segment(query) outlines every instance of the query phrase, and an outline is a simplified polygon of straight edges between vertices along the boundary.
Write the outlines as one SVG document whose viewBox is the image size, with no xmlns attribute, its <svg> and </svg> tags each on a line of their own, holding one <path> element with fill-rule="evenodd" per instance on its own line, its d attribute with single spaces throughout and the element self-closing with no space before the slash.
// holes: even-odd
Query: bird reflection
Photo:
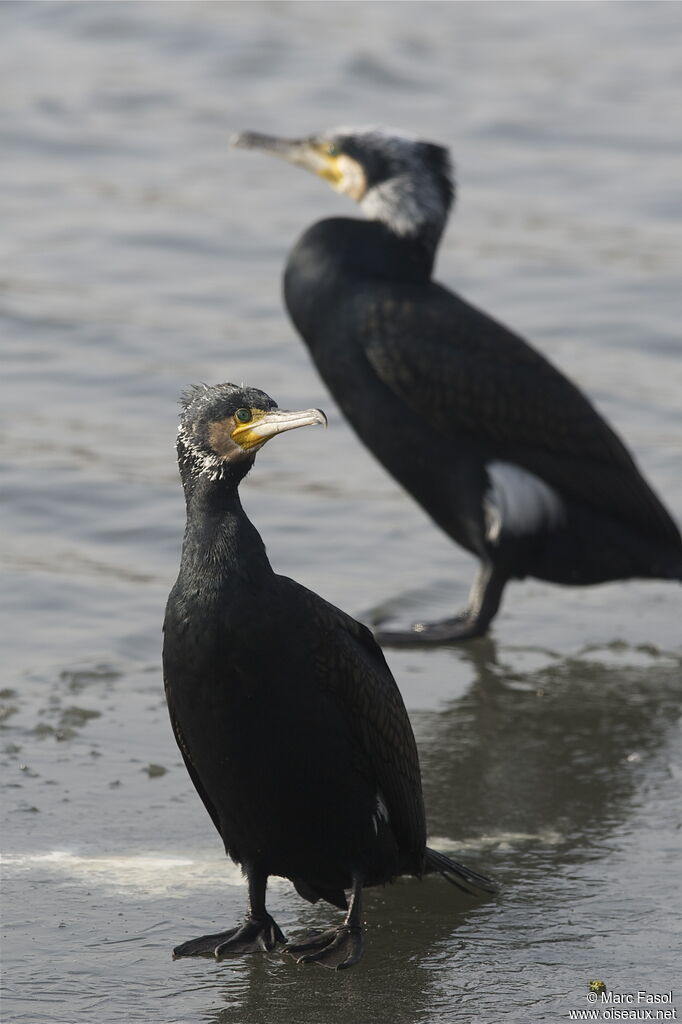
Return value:
<svg viewBox="0 0 682 1024">
<path fill-rule="evenodd" d="M 661 748 L 682 707 L 679 656 L 650 656 L 639 650 L 584 652 L 565 658 L 552 657 L 548 652 L 526 648 L 549 663 L 528 673 L 514 668 L 515 651 L 508 651 L 502 659 L 493 640 L 484 637 L 466 649 L 452 650 L 452 657 L 472 665 L 472 683 L 465 695 L 436 712 L 418 712 L 413 718 L 420 749 L 425 795 L 431 826 L 443 835 L 462 836 L 462 827 L 494 846 L 496 836 L 523 835 L 549 838 L 557 849 L 575 850 L 604 836 L 627 816 L 639 779 L 637 768 Z M 624 664 L 609 664 L 617 654 Z"/>
</svg>

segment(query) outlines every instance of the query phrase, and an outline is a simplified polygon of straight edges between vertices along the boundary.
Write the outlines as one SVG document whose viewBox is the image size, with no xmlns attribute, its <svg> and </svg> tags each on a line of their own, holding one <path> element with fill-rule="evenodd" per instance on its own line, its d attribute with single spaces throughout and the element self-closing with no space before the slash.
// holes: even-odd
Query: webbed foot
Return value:
<svg viewBox="0 0 682 1024">
<path fill-rule="evenodd" d="M 453 643 L 483 636 L 497 613 L 508 578 L 506 573 L 489 562 L 483 562 L 479 567 L 470 590 L 468 606 L 459 614 L 435 623 L 415 623 L 407 629 L 399 630 L 384 629 L 381 620 L 373 622 L 374 634 L 378 642 L 389 647 L 420 647 L 426 644 Z"/>
<path fill-rule="evenodd" d="M 288 943 L 283 949 L 299 963 L 315 963 L 333 970 L 343 970 L 355 965 L 361 958 L 363 951 L 363 936 L 361 927 L 345 925 L 341 927 L 310 935 L 306 940 L 298 943 Z"/>
<path fill-rule="evenodd" d="M 249 918 L 228 937 L 215 948 L 215 958 L 219 961 L 229 956 L 255 952 L 269 952 L 279 943 L 286 943 L 286 938 L 279 927 L 271 916 L 267 916 L 261 919 Z"/>
<path fill-rule="evenodd" d="M 214 957 L 216 946 L 227 939 L 235 933 L 238 929 L 234 928 L 220 933 L 211 934 L 199 937 L 185 942 L 177 946 L 173 949 L 172 958 L 174 960 L 185 957 Z"/>
<path fill-rule="evenodd" d="M 377 641 L 388 646 L 419 646 L 463 641 L 484 635 L 499 608 L 503 592 L 508 578 L 506 574 L 489 563 L 482 563 L 478 570 L 470 591 L 468 605 L 463 612 L 451 618 L 431 623 L 416 623 L 407 629 L 394 631 L 381 628 L 380 622 L 374 630 Z"/>
<path fill-rule="evenodd" d="M 487 624 L 469 615 L 465 612 L 455 617 L 430 623 L 415 623 L 411 626 L 403 630 L 375 629 L 375 637 L 381 645 L 390 646 L 420 646 L 428 644 L 438 644 L 463 641 L 484 635 L 487 631 Z"/>
<path fill-rule="evenodd" d="M 272 917 L 267 915 L 263 918 L 247 917 L 243 924 L 223 932 L 199 937 L 181 944 L 173 949 L 173 960 L 188 957 L 211 957 L 219 961 L 229 956 L 258 952 L 268 952 L 278 944 L 287 940 Z"/>
</svg>

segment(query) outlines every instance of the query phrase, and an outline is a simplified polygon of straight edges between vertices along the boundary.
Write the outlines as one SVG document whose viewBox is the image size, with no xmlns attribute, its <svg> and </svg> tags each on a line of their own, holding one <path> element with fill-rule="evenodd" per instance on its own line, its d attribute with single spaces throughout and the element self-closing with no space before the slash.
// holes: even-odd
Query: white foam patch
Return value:
<svg viewBox="0 0 682 1024">
<path fill-rule="evenodd" d="M 133 893 L 137 896 L 152 896 L 165 895 L 186 897 L 189 889 L 224 889 L 225 885 L 242 886 L 246 884 L 240 869 L 226 858 L 196 859 L 189 857 L 175 857 L 150 854 L 138 854 L 115 856 L 82 856 L 64 851 L 54 851 L 44 854 L 25 854 L 9 855 L 2 858 L 3 869 L 7 872 L 48 871 L 74 883 L 111 890 L 129 895 Z"/>
<path fill-rule="evenodd" d="M 536 833 L 510 832 L 502 832 L 479 836 L 468 840 L 456 840 L 440 836 L 429 837 L 427 841 L 428 846 L 434 850 L 451 854 L 467 850 L 496 849 L 504 850 L 513 848 L 518 845 L 532 843 L 547 846 L 558 845 L 565 837 L 560 833 L 553 830 L 544 830 Z"/>
</svg>

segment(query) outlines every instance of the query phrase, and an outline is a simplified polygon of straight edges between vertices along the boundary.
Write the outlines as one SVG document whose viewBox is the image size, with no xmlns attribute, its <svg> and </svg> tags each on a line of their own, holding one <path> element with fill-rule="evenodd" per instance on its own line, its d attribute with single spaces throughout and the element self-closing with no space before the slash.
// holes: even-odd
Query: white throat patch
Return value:
<svg viewBox="0 0 682 1024">
<path fill-rule="evenodd" d="M 362 188 L 354 182 L 355 196 L 349 189 L 345 190 L 358 201 L 366 217 L 384 223 L 397 235 L 403 237 L 414 237 L 429 229 L 439 238 L 448 214 L 448 205 L 431 168 L 426 164 L 416 136 L 396 130 L 367 126 L 363 128 L 337 128 L 328 133 L 330 138 L 346 136 L 359 139 L 369 148 L 374 147 L 383 153 L 392 171 L 387 178 L 367 190 L 363 172 Z"/>
<path fill-rule="evenodd" d="M 397 235 L 403 237 L 412 237 L 421 233 L 428 225 L 440 232 L 447 213 L 437 187 L 424 175 L 416 180 L 412 175 L 406 172 L 381 183 L 369 189 L 359 204 L 369 220 L 377 220 L 385 224 Z"/>
</svg>

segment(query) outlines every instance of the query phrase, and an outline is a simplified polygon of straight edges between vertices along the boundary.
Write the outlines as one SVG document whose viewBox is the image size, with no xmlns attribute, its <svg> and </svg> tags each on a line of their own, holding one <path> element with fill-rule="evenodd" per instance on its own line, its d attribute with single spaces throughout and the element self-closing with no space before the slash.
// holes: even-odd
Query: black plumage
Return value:
<svg viewBox="0 0 682 1024">
<path fill-rule="evenodd" d="M 168 601 L 164 626 L 164 678 L 172 727 L 192 780 L 224 842 L 227 854 L 243 867 L 249 881 L 249 914 L 242 926 L 183 943 L 174 956 L 224 956 L 274 947 L 285 938 L 264 907 L 267 876 L 285 876 L 308 901 L 323 899 L 341 908 L 347 907 L 344 889 L 352 889 L 350 910 L 342 927 L 285 948 L 297 958 L 336 968 L 352 966 L 361 956 L 361 888 L 390 881 L 398 875 L 438 871 L 465 889 L 491 891 L 488 880 L 425 847 L 424 811 L 416 745 L 403 701 L 380 649 L 369 630 L 298 583 L 273 572 L 260 537 L 241 507 L 237 486 L 253 464 L 256 452 L 274 433 L 326 420 L 321 412 L 283 413 L 263 391 L 229 385 L 196 388 L 186 395 L 178 441 L 178 460 L 187 503 L 187 521 L 179 576 Z"/>
<path fill-rule="evenodd" d="M 334 218 L 319 221 L 304 233 L 289 255 L 283 283 L 287 308 L 323 379 L 362 441 L 448 535 L 479 559 L 480 565 L 465 613 L 440 623 L 417 625 L 405 632 L 378 631 L 381 641 L 436 642 L 484 634 L 497 611 L 508 579 L 530 576 L 562 584 L 584 585 L 634 577 L 682 579 L 682 543 L 679 530 L 636 466 L 625 446 L 580 390 L 519 336 L 431 279 L 436 250 L 454 194 L 448 153 L 441 147 L 381 131 L 340 130 L 294 142 L 246 132 L 234 140 L 238 146 L 262 149 L 320 174 L 337 189 L 359 201 L 369 220 Z"/>
</svg>

